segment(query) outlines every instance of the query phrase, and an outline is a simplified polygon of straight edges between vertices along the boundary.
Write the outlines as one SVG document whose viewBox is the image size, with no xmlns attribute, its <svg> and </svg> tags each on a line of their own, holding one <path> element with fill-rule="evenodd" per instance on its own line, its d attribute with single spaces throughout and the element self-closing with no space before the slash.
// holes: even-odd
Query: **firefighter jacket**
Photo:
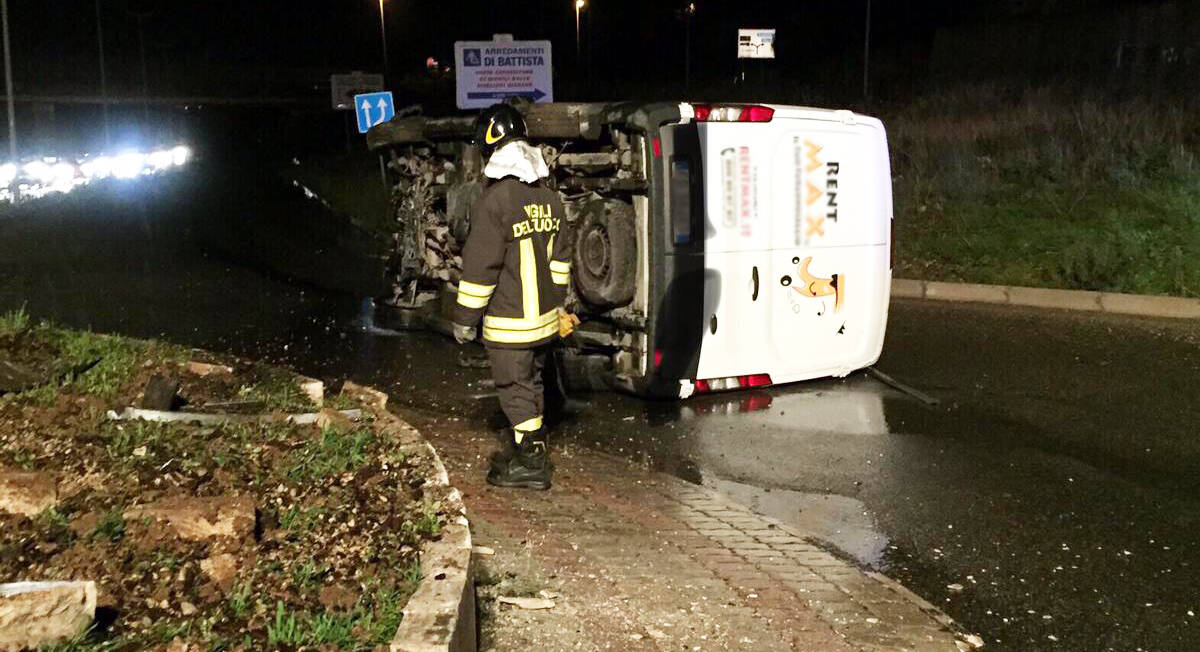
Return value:
<svg viewBox="0 0 1200 652">
<path fill-rule="evenodd" d="M 483 317 L 482 335 L 487 347 L 523 349 L 539 346 L 558 337 L 558 310 L 565 300 L 570 273 L 568 236 L 560 230 L 565 227 L 565 211 L 557 193 L 540 183 L 528 184 L 509 176 L 489 186 L 472 207 L 471 229 L 463 251 L 463 275 L 459 285 L 455 323 L 474 326 Z"/>
</svg>

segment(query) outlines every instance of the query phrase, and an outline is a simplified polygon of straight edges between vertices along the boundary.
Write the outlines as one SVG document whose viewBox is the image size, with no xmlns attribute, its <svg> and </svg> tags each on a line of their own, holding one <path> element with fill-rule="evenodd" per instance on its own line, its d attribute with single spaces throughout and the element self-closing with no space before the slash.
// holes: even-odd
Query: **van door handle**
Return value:
<svg viewBox="0 0 1200 652">
<path fill-rule="evenodd" d="M 756 301 L 758 297 L 759 293 L 759 274 L 757 266 L 752 267 L 752 278 L 753 284 L 752 297 L 752 301 Z"/>
</svg>

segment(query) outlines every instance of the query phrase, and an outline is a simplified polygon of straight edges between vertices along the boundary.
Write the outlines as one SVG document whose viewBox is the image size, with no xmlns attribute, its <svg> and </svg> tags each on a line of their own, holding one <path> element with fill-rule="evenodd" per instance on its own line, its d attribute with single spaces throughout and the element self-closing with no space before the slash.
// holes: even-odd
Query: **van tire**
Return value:
<svg viewBox="0 0 1200 652">
<path fill-rule="evenodd" d="M 601 309 L 611 309 L 630 304 L 635 293 L 637 262 L 636 214 L 631 204 L 618 200 L 608 199 L 588 202 L 581 209 L 581 218 L 576 231 L 572 270 L 576 292 L 590 306 Z"/>
</svg>

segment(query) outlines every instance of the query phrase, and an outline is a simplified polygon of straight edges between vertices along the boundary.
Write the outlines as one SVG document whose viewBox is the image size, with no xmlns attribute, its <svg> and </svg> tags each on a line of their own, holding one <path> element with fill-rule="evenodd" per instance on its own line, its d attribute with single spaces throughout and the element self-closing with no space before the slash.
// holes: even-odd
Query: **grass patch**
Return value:
<svg viewBox="0 0 1200 652">
<path fill-rule="evenodd" d="M 241 582 L 236 585 L 227 598 L 227 602 L 230 611 L 236 618 L 243 618 L 249 614 L 254 602 L 251 601 L 252 589 L 250 582 Z"/>
<path fill-rule="evenodd" d="M 397 587 L 373 586 L 360 597 L 354 608 L 345 613 L 319 612 L 300 612 L 288 610 L 283 602 L 277 602 L 273 619 L 267 625 L 268 643 L 273 646 L 288 646 L 293 647 L 331 645 L 343 650 L 367 650 L 390 641 L 402 619 L 402 609 L 408 597 L 415 588 L 415 582 L 406 582 Z M 404 572 L 405 577 L 420 577 L 419 565 L 414 572 Z"/>
<path fill-rule="evenodd" d="M 113 509 L 106 512 L 101 516 L 100 520 L 92 534 L 93 538 L 104 539 L 113 542 L 120 541 L 124 536 L 126 532 L 126 524 L 121 510 L 117 509 Z"/>
<path fill-rule="evenodd" d="M 327 510 L 320 508 L 305 509 L 297 505 L 293 506 L 279 513 L 279 521 L 280 527 L 289 532 L 296 533 L 302 533 L 312 531 L 321 521 Z"/>
<path fill-rule="evenodd" d="M 374 441 L 375 437 L 370 429 L 361 429 L 346 433 L 340 433 L 335 428 L 324 428 L 319 438 L 307 443 L 292 453 L 290 468 L 287 472 L 288 478 L 293 481 L 304 482 L 311 481 L 352 471 L 360 467 L 365 459 L 367 449 Z"/>
<path fill-rule="evenodd" d="M 42 645 L 37 648 L 38 652 L 106 652 L 120 648 L 124 642 L 120 640 L 102 640 L 96 630 L 95 625 L 70 639 L 58 643 Z"/>
<path fill-rule="evenodd" d="M 900 277 L 1200 297 L 1200 225 L 1200 113 L 1194 103 L 1074 96 L 1061 89 L 1016 90 L 985 85 L 923 98 L 884 118 L 888 121 L 895 179 L 895 274 Z"/>
<path fill-rule="evenodd" d="M 427 537 L 433 537 L 440 533 L 445 524 L 442 517 L 439 513 L 440 507 L 440 503 L 426 503 L 422 505 L 422 514 L 413 524 L 414 531 L 418 534 Z"/>
<path fill-rule="evenodd" d="M 294 375 L 284 370 L 270 369 L 265 371 L 255 384 L 242 386 L 238 392 L 238 398 L 245 400 L 262 402 L 268 411 L 293 413 L 312 412 L 318 407 L 301 389 Z"/>
<path fill-rule="evenodd" d="M 30 321 L 29 316 L 26 312 L 24 306 L 19 309 L 0 314 L 0 337 L 8 337 L 15 336 L 25 331 L 29 328 Z"/>
</svg>

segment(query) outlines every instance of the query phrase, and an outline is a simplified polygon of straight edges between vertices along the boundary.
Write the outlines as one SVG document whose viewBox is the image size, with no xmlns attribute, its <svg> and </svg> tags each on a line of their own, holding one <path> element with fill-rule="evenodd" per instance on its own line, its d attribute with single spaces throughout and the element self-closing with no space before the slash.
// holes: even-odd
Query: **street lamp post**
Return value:
<svg viewBox="0 0 1200 652">
<path fill-rule="evenodd" d="M 110 144 L 109 121 L 109 109 L 108 102 L 104 44 L 101 9 L 101 0 L 95 0 L 95 7 L 97 30 L 97 35 L 99 54 L 99 68 L 101 88 L 101 96 L 103 116 L 104 142 L 106 149 Z"/>
<path fill-rule="evenodd" d="M 6 79 L 7 103 L 7 115 L 9 139 L 10 162 L 14 165 L 18 165 L 18 155 L 13 88 L 13 76 L 12 72 L 8 14 L 8 5 L 7 0 L 0 0 L 0 14 L 2 14 L 3 44 L 4 63 Z M 13 186 L 15 197 L 16 183 L 14 179 Z"/>
<path fill-rule="evenodd" d="M 692 21 L 696 11 L 696 6 L 694 2 L 689 2 L 685 9 L 686 26 L 685 33 L 685 89 L 690 91 L 691 52 L 691 41 Z"/>
<path fill-rule="evenodd" d="M 384 7 L 384 0 L 378 0 L 379 7 L 381 34 L 383 61 L 383 71 L 385 83 L 389 75 L 388 48 L 387 49 L 386 26 Z"/>
<path fill-rule="evenodd" d="M 575 0 L 576 36 L 576 65 L 581 67 L 581 38 L 580 17 L 581 11 L 585 5 L 585 0 Z"/>
<path fill-rule="evenodd" d="M 864 100 L 869 98 L 869 67 L 870 51 L 871 29 L 871 0 L 866 0 L 866 13 L 864 35 L 863 75 L 863 94 Z"/>
</svg>

